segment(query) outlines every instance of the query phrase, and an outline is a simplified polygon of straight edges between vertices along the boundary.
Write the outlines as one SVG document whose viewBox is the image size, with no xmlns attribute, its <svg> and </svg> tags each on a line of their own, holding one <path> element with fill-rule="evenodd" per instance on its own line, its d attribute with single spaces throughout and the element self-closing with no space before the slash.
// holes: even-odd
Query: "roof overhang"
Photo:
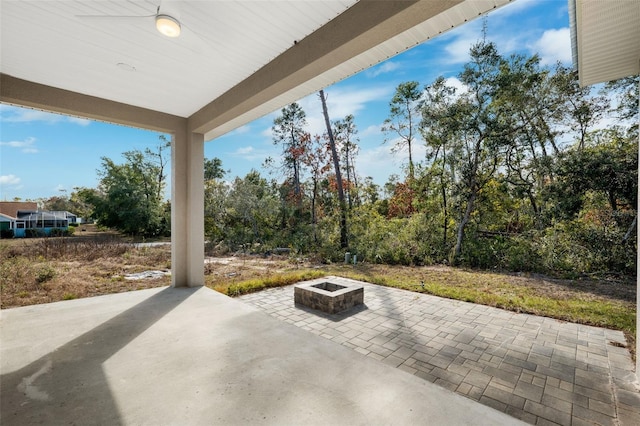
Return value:
<svg viewBox="0 0 640 426">
<path fill-rule="evenodd" d="M 185 128 L 205 135 L 205 140 L 212 139 L 316 91 L 381 62 L 399 53 L 509 2 L 511 0 L 325 0 L 264 2 L 260 1 L 138 1 L 106 0 L 102 2 L 2 0 L 0 82 L 0 101 L 9 103 L 170 133 Z M 90 19 L 90 24 L 79 14 L 138 15 L 159 5 L 161 9 L 174 8 L 186 30 L 184 39 L 166 40 L 154 32 L 144 19 Z M 118 68 L 116 62 L 134 64 L 135 71 Z"/>
<path fill-rule="evenodd" d="M 573 62 L 578 71 L 580 84 L 584 86 L 610 81 L 629 76 L 640 74 L 640 0 L 569 0 L 570 23 L 572 44 Z"/>
</svg>

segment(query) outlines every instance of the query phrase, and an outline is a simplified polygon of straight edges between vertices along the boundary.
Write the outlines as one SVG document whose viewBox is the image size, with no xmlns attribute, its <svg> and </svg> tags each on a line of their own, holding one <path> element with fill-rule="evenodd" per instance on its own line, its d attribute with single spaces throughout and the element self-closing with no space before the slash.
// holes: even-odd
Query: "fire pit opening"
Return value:
<svg viewBox="0 0 640 426">
<path fill-rule="evenodd" d="M 324 283 L 317 284 L 312 286 L 312 287 L 321 289 L 326 291 L 333 292 L 339 290 L 345 289 L 346 287 L 344 286 L 328 282 L 322 282 Z"/>
<path fill-rule="evenodd" d="M 364 303 L 364 286 L 356 281 L 346 279 L 337 277 L 327 277 L 319 279 L 300 283 L 294 286 L 294 303 L 331 314 L 338 313 Z"/>
</svg>

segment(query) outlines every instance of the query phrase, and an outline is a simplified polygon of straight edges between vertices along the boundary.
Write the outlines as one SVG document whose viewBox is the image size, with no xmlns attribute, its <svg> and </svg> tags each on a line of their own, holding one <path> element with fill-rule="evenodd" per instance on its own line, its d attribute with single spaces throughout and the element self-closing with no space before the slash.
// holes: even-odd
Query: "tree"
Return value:
<svg viewBox="0 0 640 426">
<path fill-rule="evenodd" d="M 303 156 L 306 149 L 306 142 L 310 141 L 310 137 L 304 128 L 307 124 L 305 111 L 296 103 L 292 103 L 281 110 L 281 115 L 275 119 L 272 128 L 274 144 L 280 144 L 282 147 L 282 166 L 293 187 L 293 196 L 300 207 L 302 194 L 301 189 L 301 163 L 300 158 Z"/>
<path fill-rule="evenodd" d="M 447 157 L 456 163 L 454 169 L 457 170 L 456 183 L 456 191 L 459 198 L 460 214 L 456 234 L 456 241 L 452 262 L 457 262 L 461 254 L 466 228 L 476 207 L 476 203 L 483 188 L 493 177 L 499 165 L 500 148 L 508 134 L 503 122 L 503 113 L 499 105 L 493 102 L 502 60 L 494 44 L 483 40 L 472 46 L 470 50 L 471 61 L 466 64 L 459 78 L 466 90 L 452 97 L 455 91 L 443 87 L 443 79 L 436 83 L 437 88 L 431 99 L 449 99 L 450 103 L 431 109 L 432 103 L 422 103 L 424 132 L 430 135 L 429 143 L 435 143 L 436 149 L 444 140 L 454 145 L 455 156 Z M 440 138 L 430 136 L 440 134 Z"/>
<path fill-rule="evenodd" d="M 97 191 L 83 191 L 84 199 L 93 205 L 93 216 L 97 219 L 99 224 L 116 229 L 131 235 L 156 236 L 170 233 L 169 221 L 164 203 L 164 192 L 166 181 L 164 170 L 167 163 L 164 152 L 168 147 L 168 142 L 161 136 L 161 142 L 154 152 L 150 148 L 143 152 L 138 150 L 124 152 L 125 164 L 118 164 L 106 157 L 102 157 L 102 165 L 98 172 L 101 179 Z"/>
<path fill-rule="evenodd" d="M 226 173 L 222 166 L 222 162 L 219 158 L 215 157 L 212 159 L 204 159 L 204 177 L 205 181 L 215 180 L 223 178 Z"/>
<path fill-rule="evenodd" d="M 343 161 L 344 169 L 346 173 L 347 197 L 350 211 L 353 206 L 353 198 L 357 196 L 357 176 L 355 170 L 355 158 L 359 148 L 357 144 L 358 140 L 356 136 L 358 132 L 355 124 L 353 115 L 349 114 L 342 120 L 337 120 L 334 124 L 336 141 L 339 145 Z"/>
<path fill-rule="evenodd" d="M 457 100 L 456 89 L 448 85 L 444 77 L 438 77 L 430 86 L 426 87 L 423 100 L 420 105 L 422 117 L 420 124 L 420 131 L 427 147 L 427 159 L 431 163 L 428 172 L 435 174 L 438 180 L 438 192 L 441 199 L 442 223 L 443 227 L 442 238 L 443 249 L 446 249 L 449 223 L 449 197 L 450 187 L 456 180 L 456 160 L 457 156 L 453 150 L 460 150 L 460 146 L 456 144 L 454 128 L 453 124 L 448 116 L 450 110 L 453 111 L 453 102 Z"/>
<path fill-rule="evenodd" d="M 640 110 L 638 106 L 640 103 L 639 97 L 640 75 L 628 77 L 606 83 L 603 93 L 608 95 L 612 93 L 618 98 L 618 104 L 616 111 L 620 120 L 625 121 L 629 121 L 632 123 L 631 132 L 637 138 Z"/>
<path fill-rule="evenodd" d="M 252 170 L 243 178 L 237 177 L 233 182 L 225 200 L 225 237 L 233 247 L 244 246 L 267 241 L 273 241 L 274 231 L 277 222 L 278 212 L 278 203 L 266 180 L 256 170 Z"/>
<path fill-rule="evenodd" d="M 317 209 L 317 204 L 319 197 L 320 183 L 331 166 L 327 159 L 327 148 L 326 144 L 322 142 L 322 136 L 316 135 L 313 139 L 312 143 L 310 147 L 301 158 L 302 162 L 308 167 L 311 173 L 311 191 L 312 195 L 311 200 L 311 221 L 313 229 L 313 236 L 314 242 L 318 242 L 317 227 L 318 218 Z"/>
<path fill-rule="evenodd" d="M 70 195 L 63 194 L 58 196 L 53 196 L 43 201 L 42 209 L 53 211 L 68 211 L 76 215 L 81 218 L 88 219 L 91 214 L 92 206 L 84 201 L 80 194 L 84 188 L 80 188 L 76 187 Z"/>
<path fill-rule="evenodd" d="M 341 248 L 345 248 L 348 247 L 347 221 L 347 208 L 345 200 L 339 158 L 328 112 L 325 95 L 323 90 L 319 90 L 319 96 L 321 101 L 324 118 L 331 152 L 334 165 L 340 211 L 340 240 Z"/>
<path fill-rule="evenodd" d="M 562 99 L 562 109 L 565 113 L 565 124 L 569 126 L 576 134 L 579 149 L 583 149 L 585 145 L 585 140 L 587 133 L 591 130 L 592 126 L 600 120 L 609 107 L 609 100 L 604 96 L 595 96 L 591 94 L 591 87 L 580 87 L 577 75 L 577 71 L 558 65 L 555 73 L 552 79 L 556 87 L 557 92 Z"/>
<path fill-rule="evenodd" d="M 226 183 L 221 181 L 226 173 L 222 166 L 222 161 L 218 158 L 214 157 L 213 159 L 204 159 L 204 183 L 205 233 L 208 239 L 215 242 L 224 239 L 225 215 L 224 204 L 228 194 L 228 188 Z"/>
<path fill-rule="evenodd" d="M 553 170 L 551 166 L 554 155 L 558 155 L 560 150 L 556 141 L 565 118 L 564 106 L 566 93 L 560 89 L 549 70 L 540 66 L 540 58 L 536 55 L 529 57 L 513 55 L 503 61 L 500 70 L 495 101 L 501 108 L 504 114 L 504 118 L 511 130 L 511 136 L 506 140 L 503 179 L 512 189 L 518 198 L 526 198 L 530 205 L 537 225 L 542 226 L 540 219 L 542 207 L 538 198 L 545 184 L 553 179 Z"/>
<path fill-rule="evenodd" d="M 384 122 L 382 129 L 383 132 L 394 135 L 394 139 L 386 139 L 385 142 L 393 140 L 395 144 L 392 150 L 395 152 L 401 151 L 406 147 L 409 159 L 409 170 L 408 174 L 410 183 L 414 178 L 414 165 L 412 153 L 412 148 L 415 138 L 418 133 L 417 128 L 419 121 L 419 115 L 418 102 L 421 98 L 422 94 L 419 89 L 419 83 L 415 81 L 409 81 L 401 84 L 397 86 L 396 91 L 390 103 L 390 116 Z"/>
<path fill-rule="evenodd" d="M 589 191 L 600 192 L 605 196 L 611 211 L 616 212 L 622 205 L 626 209 L 635 210 L 637 205 L 637 175 L 638 171 L 637 142 L 634 138 L 627 137 L 621 127 L 614 127 L 609 129 L 588 133 L 585 138 L 585 146 L 580 149 L 580 141 L 574 148 L 567 151 L 560 157 L 557 166 L 557 172 L 560 180 L 556 186 L 558 203 L 566 203 L 567 199 L 575 199 L 571 206 L 566 205 L 564 213 L 567 217 L 572 218 L 582 206 L 585 194 Z"/>
</svg>

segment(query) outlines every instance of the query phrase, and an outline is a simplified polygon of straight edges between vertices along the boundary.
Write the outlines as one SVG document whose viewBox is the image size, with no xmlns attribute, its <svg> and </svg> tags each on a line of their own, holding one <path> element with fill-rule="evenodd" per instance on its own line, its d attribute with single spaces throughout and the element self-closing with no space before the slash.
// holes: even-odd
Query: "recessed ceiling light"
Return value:
<svg viewBox="0 0 640 426">
<path fill-rule="evenodd" d="M 160 14 L 156 16 L 156 27 L 159 32 L 164 35 L 168 37 L 179 37 L 181 30 L 180 22 L 179 24 L 178 20 L 168 15 Z"/>
<path fill-rule="evenodd" d="M 131 72 L 135 72 L 136 70 L 136 68 L 130 64 L 124 63 L 121 62 L 116 64 L 117 67 L 123 70 Z"/>
</svg>

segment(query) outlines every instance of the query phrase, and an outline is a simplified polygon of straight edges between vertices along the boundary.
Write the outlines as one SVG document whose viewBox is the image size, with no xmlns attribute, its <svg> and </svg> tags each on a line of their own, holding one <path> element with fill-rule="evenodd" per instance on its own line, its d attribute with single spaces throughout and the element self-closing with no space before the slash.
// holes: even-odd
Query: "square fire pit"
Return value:
<svg viewBox="0 0 640 426">
<path fill-rule="evenodd" d="M 338 313 L 351 308 L 364 302 L 364 286 L 347 280 L 331 277 L 323 278 L 294 285 L 294 302 L 301 305 L 328 313 L 333 314 Z"/>
</svg>

